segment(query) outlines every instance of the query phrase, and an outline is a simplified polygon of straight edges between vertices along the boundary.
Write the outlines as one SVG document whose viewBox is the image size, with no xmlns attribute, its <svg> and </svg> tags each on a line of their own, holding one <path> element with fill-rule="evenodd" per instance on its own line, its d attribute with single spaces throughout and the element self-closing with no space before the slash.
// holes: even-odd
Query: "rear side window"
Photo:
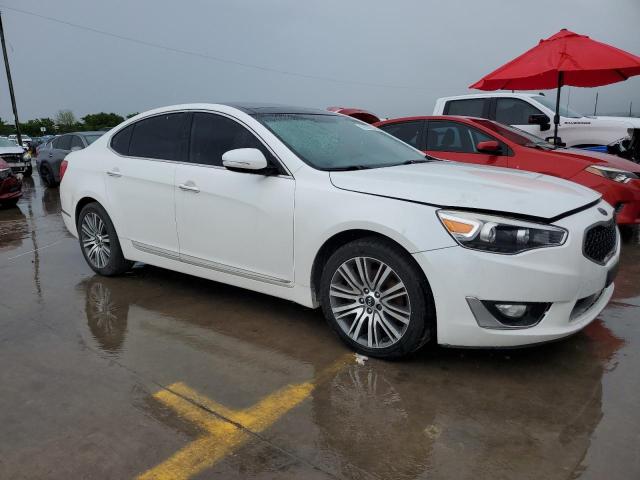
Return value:
<svg viewBox="0 0 640 480">
<path fill-rule="evenodd" d="M 198 164 L 222 166 L 222 155 L 227 151 L 240 148 L 258 148 L 268 160 L 271 156 L 269 152 L 252 132 L 235 121 L 220 115 L 204 113 L 195 113 L 193 119 L 190 148 L 190 162 Z"/>
<path fill-rule="evenodd" d="M 444 114 L 447 115 L 469 116 L 483 118 L 488 118 L 488 110 L 487 106 L 490 99 L 482 98 L 478 98 L 476 99 L 452 100 L 447 102 L 445 107 Z"/>
<path fill-rule="evenodd" d="M 498 98 L 496 102 L 496 120 L 497 122 L 509 125 L 529 125 L 529 115 L 542 114 L 540 110 L 527 102 L 516 98 Z"/>
<path fill-rule="evenodd" d="M 408 121 L 406 122 L 383 125 L 380 128 L 384 131 L 420 150 L 424 150 L 422 136 L 424 121 Z"/>
<path fill-rule="evenodd" d="M 173 113 L 155 116 L 141 120 L 135 123 L 129 144 L 128 155 L 137 157 L 166 160 L 181 160 L 186 151 L 187 121 L 187 113 Z"/>
<path fill-rule="evenodd" d="M 116 152 L 122 155 L 128 155 L 130 141 L 134 125 L 129 125 L 115 134 L 111 140 L 111 148 Z"/>
</svg>

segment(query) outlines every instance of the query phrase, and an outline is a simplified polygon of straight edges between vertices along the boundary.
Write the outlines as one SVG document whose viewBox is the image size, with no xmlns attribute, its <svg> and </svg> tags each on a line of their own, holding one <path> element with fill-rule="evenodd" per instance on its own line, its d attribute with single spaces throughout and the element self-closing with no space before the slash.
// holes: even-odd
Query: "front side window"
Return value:
<svg viewBox="0 0 640 480">
<path fill-rule="evenodd" d="M 422 150 L 422 134 L 424 122 L 422 121 L 406 121 L 408 122 L 403 122 L 383 125 L 379 128 L 414 147 L 415 148 Z"/>
<path fill-rule="evenodd" d="M 529 116 L 542 114 L 541 111 L 529 103 L 523 100 L 515 98 L 498 98 L 496 101 L 496 121 L 508 125 L 529 125 Z"/>
<path fill-rule="evenodd" d="M 447 102 L 445 110 L 445 115 L 450 115 L 469 116 L 482 118 L 487 116 L 487 112 L 485 107 L 489 99 L 483 98 L 474 98 L 476 99 L 452 100 Z"/>
<path fill-rule="evenodd" d="M 187 124 L 188 115 L 184 113 L 172 113 L 170 114 L 163 114 L 143 119 L 135 123 L 129 144 L 128 156 L 166 160 L 181 160 L 186 150 Z"/>
<path fill-rule="evenodd" d="M 536 95 L 531 98 L 536 101 L 551 110 L 555 112 L 556 107 L 556 103 L 554 99 L 541 95 Z M 559 113 L 562 117 L 571 118 L 581 118 L 584 116 L 579 113 L 569 108 L 565 105 L 560 104 Z"/>
<path fill-rule="evenodd" d="M 246 128 L 235 121 L 220 115 L 205 113 L 195 113 L 193 119 L 190 143 L 190 162 L 198 164 L 218 166 L 222 166 L 222 155 L 227 151 L 240 148 L 256 148 L 262 151 L 266 158 L 270 158 L 270 154 L 256 136 Z"/>
<path fill-rule="evenodd" d="M 70 149 L 72 149 L 75 147 L 82 149 L 84 148 L 84 145 L 81 139 L 78 135 L 73 135 L 71 140 Z"/>
<path fill-rule="evenodd" d="M 458 122 L 448 121 L 429 121 L 427 135 L 427 150 L 464 153 L 479 153 L 476 147 L 478 143 L 488 141 L 497 141 L 497 139 L 469 126 Z M 506 152 L 506 147 L 504 144 L 503 148 Z"/>
<path fill-rule="evenodd" d="M 373 126 L 346 116 L 326 114 L 275 114 L 267 113 L 254 115 L 256 119 L 264 125 L 301 159 L 312 167 L 322 170 L 346 170 L 385 167 L 426 160 L 423 154 L 403 142 Z"/>
</svg>

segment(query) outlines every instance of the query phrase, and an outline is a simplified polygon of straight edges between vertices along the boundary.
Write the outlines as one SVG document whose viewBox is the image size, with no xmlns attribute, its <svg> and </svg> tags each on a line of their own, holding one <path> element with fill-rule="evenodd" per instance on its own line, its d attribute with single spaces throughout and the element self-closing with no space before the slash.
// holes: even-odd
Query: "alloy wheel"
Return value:
<svg viewBox="0 0 640 480">
<path fill-rule="evenodd" d="M 353 340 L 366 347 L 375 349 L 388 347 L 399 341 L 407 330 L 411 317 L 411 304 L 406 286 L 393 269 L 382 261 L 368 257 L 356 257 L 346 261 L 335 271 L 331 280 L 329 295 L 331 309 L 335 319 L 343 331 Z"/>
<path fill-rule="evenodd" d="M 95 212 L 89 212 L 84 216 L 81 226 L 81 239 L 83 248 L 87 257 L 94 267 L 99 269 L 104 267 L 108 264 L 111 254 L 110 240 L 106 225 L 100 217 Z"/>
</svg>

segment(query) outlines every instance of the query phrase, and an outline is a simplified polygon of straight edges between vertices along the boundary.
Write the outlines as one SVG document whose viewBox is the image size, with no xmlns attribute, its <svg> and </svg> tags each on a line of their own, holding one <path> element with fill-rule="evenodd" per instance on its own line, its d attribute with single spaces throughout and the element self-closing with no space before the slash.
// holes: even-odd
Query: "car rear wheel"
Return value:
<svg viewBox="0 0 640 480">
<path fill-rule="evenodd" d="M 5 208 L 9 208 L 16 207 L 19 200 L 20 199 L 10 199 L 12 200 L 0 201 L 0 205 Z"/>
<path fill-rule="evenodd" d="M 47 187 L 55 187 L 57 184 L 55 177 L 51 168 L 48 164 L 43 164 L 40 168 L 40 175 L 43 182 Z"/>
<path fill-rule="evenodd" d="M 102 206 L 97 203 L 91 203 L 82 208 L 80 213 L 77 226 L 80 245 L 86 261 L 95 272 L 105 276 L 113 276 L 122 274 L 129 270 L 134 263 L 125 259 L 114 227 L 108 215 Z"/>
<path fill-rule="evenodd" d="M 371 356 L 386 358 L 406 355 L 419 349 L 432 338 L 435 322 L 435 311 L 430 290 L 422 274 L 409 255 L 391 243 L 374 237 L 354 241 L 339 248 L 328 260 L 323 271 L 321 282 L 321 305 L 328 322 L 341 338 L 356 351 Z"/>
</svg>

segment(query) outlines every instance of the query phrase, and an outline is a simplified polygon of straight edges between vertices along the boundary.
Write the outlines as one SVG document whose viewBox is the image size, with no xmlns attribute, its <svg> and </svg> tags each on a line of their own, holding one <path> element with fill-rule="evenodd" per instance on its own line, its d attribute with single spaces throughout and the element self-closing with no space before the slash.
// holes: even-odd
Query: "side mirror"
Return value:
<svg viewBox="0 0 640 480">
<path fill-rule="evenodd" d="M 558 137 L 557 142 L 555 140 L 553 136 L 549 136 L 551 137 L 546 137 L 545 140 L 546 141 L 549 143 L 558 147 L 566 147 L 566 143 L 563 142 L 561 137 Z"/>
<path fill-rule="evenodd" d="M 70 151 L 73 152 L 77 151 L 82 150 L 82 147 L 78 146 L 73 146 Z"/>
<path fill-rule="evenodd" d="M 476 144 L 476 148 L 478 152 L 489 153 L 500 153 L 502 149 L 498 141 L 483 141 Z"/>
<path fill-rule="evenodd" d="M 542 132 L 550 129 L 551 123 L 551 119 L 547 115 L 541 114 L 534 114 L 529 116 L 528 123 L 534 125 L 539 125 Z"/>
<path fill-rule="evenodd" d="M 269 166 L 266 158 L 260 150 L 253 148 L 241 148 L 228 151 L 223 154 L 222 159 L 223 166 L 228 169 L 233 170 L 255 172 L 266 169 Z"/>
</svg>

